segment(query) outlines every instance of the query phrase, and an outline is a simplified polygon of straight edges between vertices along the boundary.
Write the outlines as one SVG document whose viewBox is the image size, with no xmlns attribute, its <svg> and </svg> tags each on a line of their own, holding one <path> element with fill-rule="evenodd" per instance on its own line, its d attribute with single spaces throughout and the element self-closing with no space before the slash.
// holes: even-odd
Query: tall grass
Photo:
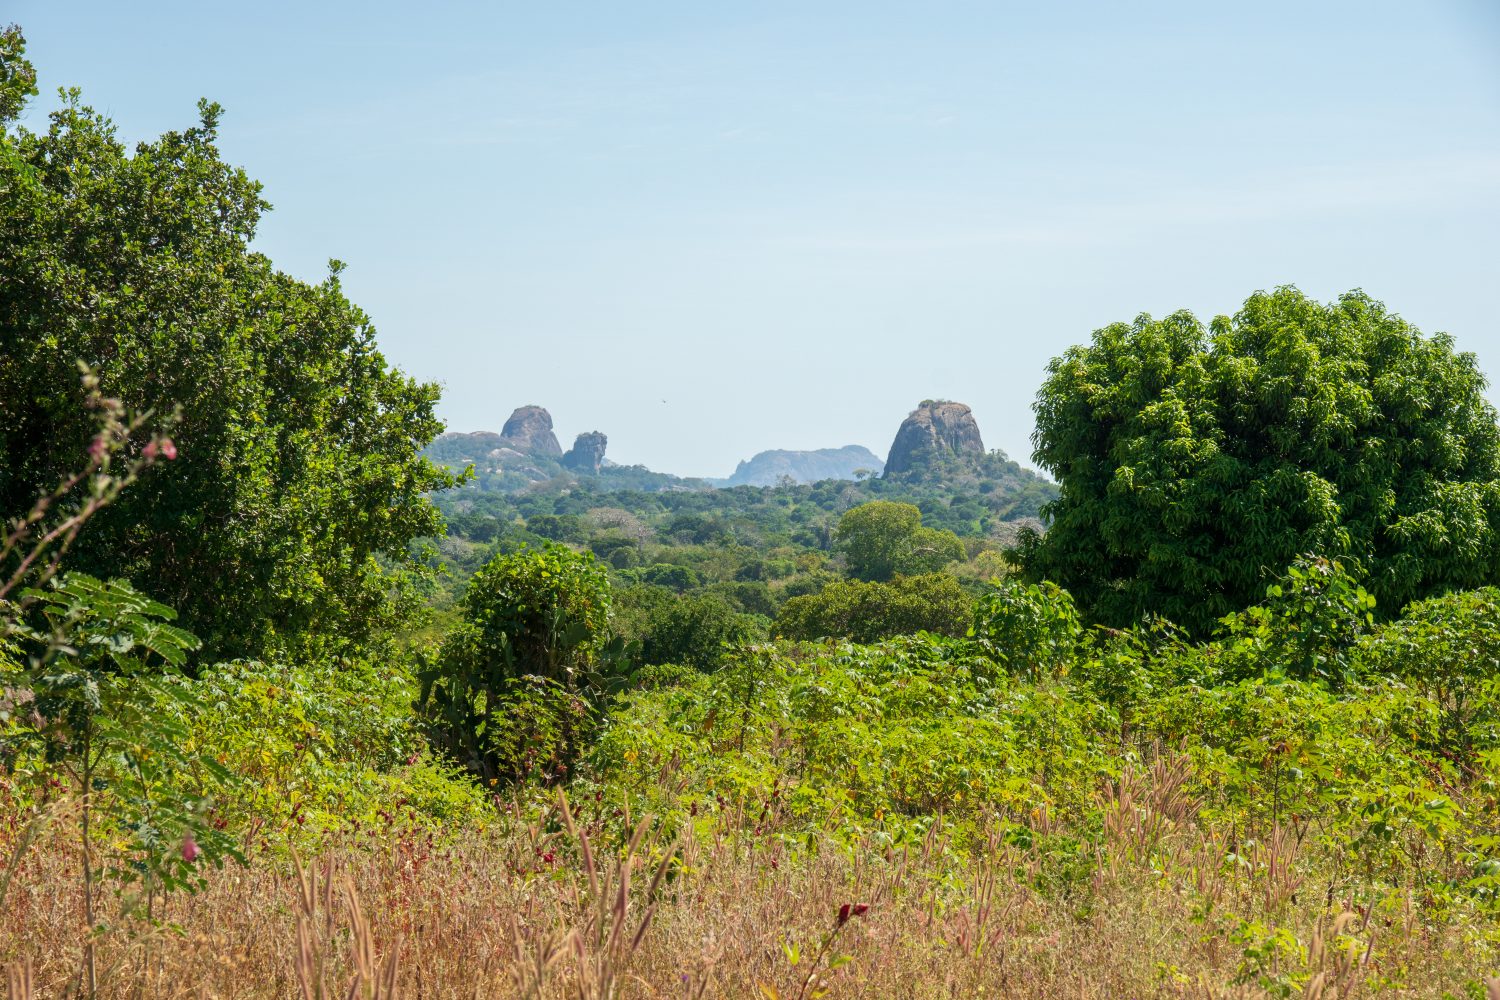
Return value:
<svg viewBox="0 0 1500 1000">
<path fill-rule="evenodd" d="M 1497 927 L 1491 918 L 1441 919 L 1421 893 L 1362 894 L 1317 847 L 1280 831 L 1244 849 L 1231 849 L 1233 833 L 1204 825 L 1185 791 L 1186 761 L 1165 757 L 1100 789 L 1107 817 L 1097 841 L 1058 853 L 1068 827 L 1044 812 L 1033 817 L 1033 842 L 992 830 L 974 850 L 955 851 L 935 824 L 924 840 L 898 848 L 844 843 L 769 826 L 753 833 L 728 819 L 676 831 L 590 803 L 576 811 L 563 799 L 529 817 L 444 841 L 408 829 L 348 837 L 305 860 L 268 851 L 213 875 L 205 892 L 172 898 L 154 922 L 126 918 L 107 925 L 94 942 L 101 997 L 345 998 L 525 997 L 576 1000 L 671 997 L 1303 997 L 1323 999 L 1376 996 L 1500 998 L 1495 972 Z M 15 863 L 0 938 L 11 998 L 77 996 L 88 942 L 76 849 L 16 823 L 10 846 L 25 834 L 37 840 Z"/>
</svg>

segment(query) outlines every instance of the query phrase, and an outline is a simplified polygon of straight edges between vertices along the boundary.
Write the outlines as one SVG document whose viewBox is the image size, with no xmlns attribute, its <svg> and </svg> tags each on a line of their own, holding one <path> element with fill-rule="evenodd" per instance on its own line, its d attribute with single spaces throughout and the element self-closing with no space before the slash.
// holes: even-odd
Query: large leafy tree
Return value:
<svg viewBox="0 0 1500 1000">
<path fill-rule="evenodd" d="M 836 531 L 836 543 L 845 556 L 850 574 L 862 580 L 880 582 L 887 581 L 898 575 L 916 575 L 935 572 L 952 562 L 963 558 L 965 553 L 961 540 L 951 531 L 923 527 L 921 510 L 913 504 L 881 500 L 875 500 L 850 509 L 841 516 Z"/>
<path fill-rule="evenodd" d="M 98 515 L 70 555 L 72 567 L 104 577 L 128 577 L 176 608 L 213 657 L 252 656 L 317 645 L 358 643 L 393 622 L 392 576 L 401 573 L 410 541 L 440 531 L 441 520 L 425 495 L 451 481 L 418 453 L 442 428 L 433 411 L 439 390 L 392 369 L 377 350 L 372 323 L 341 291 L 336 262 L 326 280 L 310 285 L 279 271 L 250 245 L 266 205 L 258 183 L 222 160 L 215 144 L 220 108 L 203 102 L 199 125 L 126 149 L 110 121 L 82 104 L 75 90 L 41 133 L 6 124 L 0 144 L 0 516 L 18 516 L 86 454 L 93 429 L 81 396 L 78 363 L 91 365 L 105 395 L 164 419 L 178 413 L 172 432 L 177 458 Z M 11 118 L 29 88 L 17 35 L 3 49 L 9 68 L 0 124 Z"/>
<path fill-rule="evenodd" d="M 1204 326 L 1188 312 L 1112 325 L 1053 361 L 1036 402 L 1035 458 L 1058 477 L 1062 493 L 1045 508 L 1049 530 L 1024 542 L 1020 554 L 1028 575 L 1064 584 L 1092 619 L 1117 626 L 1154 612 L 1202 633 L 1219 617 L 1262 598 L 1271 575 L 1307 551 L 1341 558 L 1366 574 L 1366 583 L 1389 612 L 1444 589 L 1481 586 L 1500 577 L 1500 437 L 1476 360 L 1445 335 L 1427 336 L 1359 291 L 1322 305 L 1290 287 L 1251 296 L 1237 315 Z"/>
</svg>

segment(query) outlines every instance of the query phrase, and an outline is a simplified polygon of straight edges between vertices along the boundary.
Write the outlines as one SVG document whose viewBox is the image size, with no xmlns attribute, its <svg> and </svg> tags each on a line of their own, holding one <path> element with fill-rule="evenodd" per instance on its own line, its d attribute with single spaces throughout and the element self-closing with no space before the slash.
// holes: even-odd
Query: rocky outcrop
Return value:
<svg viewBox="0 0 1500 1000">
<path fill-rule="evenodd" d="M 562 450 L 553 431 L 552 418 L 546 409 L 538 406 L 530 405 L 517 408 L 506 422 L 500 434 L 506 439 L 509 446 L 523 453 L 556 457 L 562 456 Z"/>
<path fill-rule="evenodd" d="M 604 464 L 607 441 L 606 435 L 598 431 L 578 434 L 573 447 L 561 458 L 562 465 L 572 471 L 583 474 L 597 475 Z"/>
<path fill-rule="evenodd" d="M 985 450 L 978 427 L 968 405 L 944 400 L 926 400 L 909 415 L 899 428 L 885 464 L 884 476 L 888 477 L 930 464 L 933 460 L 947 457 L 984 456 Z"/>
<path fill-rule="evenodd" d="M 866 448 L 855 445 L 807 451 L 773 450 L 759 453 L 747 461 L 740 462 L 732 476 L 723 482 L 727 485 L 775 486 L 788 477 L 798 483 L 809 483 L 832 479 L 856 479 L 859 472 L 869 475 L 877 475 L 883 467 L 880 459 Z"/>
</svg>

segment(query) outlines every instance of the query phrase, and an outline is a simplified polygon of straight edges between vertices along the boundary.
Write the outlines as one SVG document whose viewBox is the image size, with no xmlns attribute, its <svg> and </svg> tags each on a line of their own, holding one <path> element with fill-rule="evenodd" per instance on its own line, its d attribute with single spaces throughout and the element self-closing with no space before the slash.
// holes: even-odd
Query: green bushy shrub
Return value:
<svg viewBox="0 0 1500 1000">
<path fill-rule="evenodd" d="M 1110 767 L 1104 739 L 1116 723 L 1105 707 L 1056 687 L 1014 686 L 987 658 L 970 656 L 966 643 L 919 635 L 870 646 L 773 644 L 748 648 L 714 674 L 629 695 L 614 713 L 589 761 L 593 772 L 654 811 L 708 810 L 735 804 L 794 824 L 836 826 L 852 836 L 875 828 L 895 836 L 923 825 L 939 812 L 966 825 L 995 810 L 1019 819 L 1036 810 L 1081 817 L 1090 812 L 1097 783 Z M 657 776 L 670 761 L 682 778 L 682 800 L 669 800 Z"/>
<path fill-rule="evenodd" d="M 1032 679 L 1066 674 L 1078 660 L 1084 633 L 1077 611 L 1068 592 L 1050 583 L 1026 584 L 1013 580 L 997 581 L 976 603 L 969 634 L 981 651 L 1014 674 Z"/>
<path fill-rule="evenodd" d="M 947 636 L 962 636 L 968 626 L 973 600 L 954 577 L 939 573 L 910 577 L 899 577 L 888 583 L 853 580 L 831 582 L 816 594 L 789 598 L 780 608 L 775 630 L 787 638 L 813 640 L 829 637 L 846 638 L 863 643 L 924 631 Z"/>
<path fill-rule="evenodd" d="M 460 605 L 460 621 L 419 672 L 421 703 L 435 744 L 490 783 L 526 777 L 536 765 L 530 754 L 514 755 L 526 742 L 514 727 L 548 733 L 547 758 L 565 764 L 586 739 L 591 712 L 574 710 L 584 697 L 600 696 L 611 681 L 609 674 L 622 665 L 623 644 L 610 635 L 611 597 L 607 575 L 591 554 L 552 544 L 545 548 L 498 556 L 474 576 Z M 552 713 L 545 721 L 530 717 L 537 712 Z"/>
<path fill-rule="evenodd" d="M 675 598 L 657 609 L 653 614 L 641 646 L 641 662 L 648 664 L 674 663 L 707 670 L 717 666 L 729 649 L 762 640 L 767 636 L 765 619 L 739 612 L 721 597 L 714 594 L 698 594 Z"/>
<path fill-rule="evenodd" d="M 418 691 L 408 670 L 361 661 L 291 665 L 236 661 L 207 668 L 196 683 L 205 709 L 189 718 L 196 747 L 239 776 L 235 795 L 221 803 L 223 820 L 250 839 L 295 843 L 329 832 L 400 821 L 433 827 L 482 823 L 490 811 L 484 795 L 468 776 L 432 753 L 411 707 Z"/>
</svg>

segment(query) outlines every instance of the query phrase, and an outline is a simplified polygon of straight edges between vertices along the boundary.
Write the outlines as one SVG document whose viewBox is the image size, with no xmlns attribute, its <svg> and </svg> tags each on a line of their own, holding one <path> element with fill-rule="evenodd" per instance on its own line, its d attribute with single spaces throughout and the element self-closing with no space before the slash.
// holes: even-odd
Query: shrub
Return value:
<svg viewBox="0 0 1500 1000">
<path fill-rule="evenodd" d="M 810 640 L 836 636 L 863 643 L 924 631 L 953 637 L 965 634 L 973 602 L 955 578 L 945 574 L 935 573 L 912 577 L 901 577 L 889 583 L 839 581 L 829 584 L 816 594 L 789 598 L 781 608 L 776 624 L 777 631 L 788 638 Z"/>
<path fill-rule="evenodd" d="M 409 671 L 363 661 L 321 662 L 293 665 L 234 660 L 204 670 L 198 684 L 204 710 L 188 716 L 195 741 L 204 753 L 220 760 L 240 778 L 233 796 L 222 801 L 222 817 L 248 840 L 310 845 L 323 834 L 361 826 L 379 828 L 398 822 L 434 827 L 480 823 L 489 811 L 483 795 L 467 776 L 433 756 L 411 707 L 418 687 Z"/>
<path fill-rule="evenodd" d="M 1486 588 L 1435 597 L 1409 606 L 1400 619 L 1378 627 L 1355 654 L 1361 671 L 1399 677 L 1433 699 L 1443 714 L 1442 746 L 1467 752 L 1500 746 L 1500 589 Z"/>
<path fill-rule="evenodd" d="M 641 660 L 647 664 L 674 663 L 707 670 L 717 666 L 727 649 L 765 639 L 765 619 L 738 612 L 723 598 L 713 594 L 702 594 L 681 597 L 664 604 L 653 615 L 642 645 Z"/>
<path fill-rule="evenodd" d="M 976 602 L 970 634 L 984 654 L 1007 668 L 1011 673 L 1033 679 L 1066 673 L 1076 663 L 1084 636 L 1078 613 L 1068 592 L 1051 583 L 1027 584 L 1013 580 L 998 581 Z"/>
<path fill-rule="evenodd" d="M 609 644 L 610 590 L 605 572 L 590 555 L 552 544 L 545 549 L 498 556 L 478 572 L 471 581 L 460 606 L 461 620 L 420 673 L 420 698 L 438 744 L 485 779 L 516 778 L 526 771 L 524 762 L 507 755 L 517 744 L 503 729 L 518 707 L 513 700 L 518 693 L 563 691 L 564 696 L 601 694 L 607 680 L 601 671 L 614 667 L 620 649 Z M 559 755 L 566 760 L 583 738 L 585 719 L 570 709 L 547 724 L 558 726 Z M 554 705 L 561 703 L 549 693 L 542 701 Z"/>
</svg>

